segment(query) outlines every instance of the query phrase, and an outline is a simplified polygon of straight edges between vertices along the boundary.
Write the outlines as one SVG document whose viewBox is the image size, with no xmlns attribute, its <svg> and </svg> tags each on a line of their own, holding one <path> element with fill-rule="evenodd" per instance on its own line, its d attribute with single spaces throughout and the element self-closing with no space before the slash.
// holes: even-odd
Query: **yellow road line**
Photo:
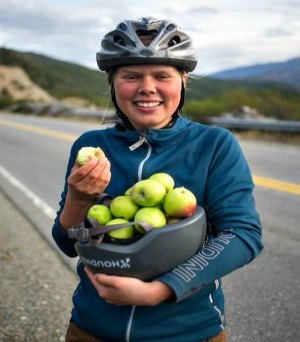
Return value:
<svg viewBox="0 0 300 342">
<path fill-rule="evenodd" d="M 27 124 L 19 123 L 4 119 L 0 119 L 0 124 L 5 126 L 10 127 L 21 130 L 35 133 L 47 136 L 50 136 L 58 139 L 70 141 L 74 141 L 78 136 L 66 133 L 44 128 L 37 126 Z M 300 195 L 300 184 L 280 181 L 275 179 L 253 175 L 253 179 L 255 184 L 259 186 L 279 191 L 293 194 Z"/>
<path fill-rule="evenodd" d="M 258 186 L 260 186 L 283 192 L 285 192 L 293 194 L 300 195 L 300 184 L 295 183 L 285 182 L 270 178 L 253 175 L 253 179 L 255 184 Z"/>
<path fill-rule="evenodd" d="M 27 124 L 19 123 L 4 119 L 0 119 L 0 124 L 1 124 L 5 126 L 10 127 L 21 130 L 36 133 L 42 135 L 49 136 L 60 139 L 64 140 L 73 141 L 77 138 L 77 136 L 70 134 L 49 129 L 44 128 L 37 126 Z"/>
</svg>

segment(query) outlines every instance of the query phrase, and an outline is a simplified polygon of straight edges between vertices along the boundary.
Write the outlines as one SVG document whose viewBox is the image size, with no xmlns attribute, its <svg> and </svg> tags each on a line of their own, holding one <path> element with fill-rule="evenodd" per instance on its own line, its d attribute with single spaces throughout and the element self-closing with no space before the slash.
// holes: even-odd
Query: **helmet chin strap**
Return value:
<svg viewBox="0 0 300 342">
<path fill-rule="evenodd" d="M 118 128 L 121 128 L 129 130 L 135 130 L 135 129 L 128 118 L 121 110 L 118 105 L 116 100 L 115 91 L 113 85 L 111 85 L 111 96 L 112 102 L 116 110 L 116 115 L 121 119 L 121 123 L 118 124 Z M 183 82 L 182 81 L 181 92 L 181 96 L 179 104 L 176 110 L 171 117 L 170 121 L 166 126 L 162 127 L 162 129 L 172 127 L 175 123 L 180 115 L 181 115 L 184 104 L 185 98 L 185 87 Z"/>
</svg>

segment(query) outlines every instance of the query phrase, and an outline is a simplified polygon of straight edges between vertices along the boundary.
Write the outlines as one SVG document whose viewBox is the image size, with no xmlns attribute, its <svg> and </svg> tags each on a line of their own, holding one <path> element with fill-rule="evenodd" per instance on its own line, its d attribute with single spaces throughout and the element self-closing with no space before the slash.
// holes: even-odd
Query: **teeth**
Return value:
<svg viewBox="0 0 300 342">
<path fill-rule="evenodd" d="M 137 106 L 144 107 L 156 107 L 161 103 L 159 102 L 149 102 L 151 103 L 147 102 L 137 102 Z"/>
</svg>

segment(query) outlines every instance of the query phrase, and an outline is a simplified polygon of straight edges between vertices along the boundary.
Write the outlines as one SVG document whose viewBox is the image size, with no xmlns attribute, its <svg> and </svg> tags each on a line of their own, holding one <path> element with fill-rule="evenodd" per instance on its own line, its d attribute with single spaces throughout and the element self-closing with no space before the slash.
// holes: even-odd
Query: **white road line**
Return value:
<svg viewBox="0 0 300 342">
<path fill-rule="evenodd" d="M 0 173 L 4 178 L 7 181 L 16 188 L 23 193 L 25 197 L 26 197 L 33 202 L 32 203 L 48 217 L 52 220 L 56 217 L 56 211 L 52 208 L 39 197 L 34 193 L 27 187 L 16 178 L 8 172 L 5 168 L 0 165 Z"/>
</svg>

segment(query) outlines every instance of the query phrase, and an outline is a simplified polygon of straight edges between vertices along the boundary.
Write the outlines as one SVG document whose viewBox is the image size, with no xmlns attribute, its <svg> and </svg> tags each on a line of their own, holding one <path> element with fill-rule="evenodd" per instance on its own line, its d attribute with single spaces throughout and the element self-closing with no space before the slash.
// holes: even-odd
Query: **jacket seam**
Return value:
<svg viewBox="0 0 300 342">
<path fill-rule="evenodd" d="M 209 299 L 213 308 L 213 310 L 217 312 L 220 320 L 220 327 L 223 331 L 225 328 L 225 319 L 224 315 L 213 298 L 212 293 L 209 295 Z M 215 290 L 216 290 L 220 287 L 220 283 L 218 279 L 216 280 L 215 281 Z"/>
</svg>

